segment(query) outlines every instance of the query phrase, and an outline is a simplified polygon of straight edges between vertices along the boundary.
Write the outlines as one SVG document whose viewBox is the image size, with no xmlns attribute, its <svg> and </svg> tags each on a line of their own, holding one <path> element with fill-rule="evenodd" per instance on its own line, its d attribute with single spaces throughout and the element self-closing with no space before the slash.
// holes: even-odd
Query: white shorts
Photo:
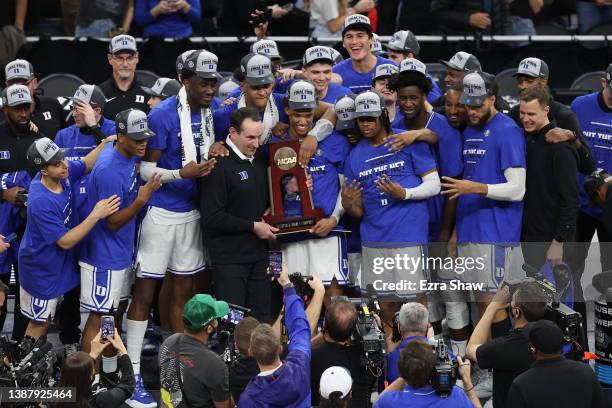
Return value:
<svg viewBox="0 0 612 408">
<path fill-rule="evenodd" d="M 111 270 L 98 268 L 83 262 L 79 262 L 81 273 L 81 287 L 80 302 L 82 307 L 87 310 L 99 313 L 107 313 L 118 308 L 120 301 L 128 299 L 133 281 L 133 275 L 131 267 L 120 270 Z"/>
<path fill-rule="evenodd" d="M 163 279 L 167 271 L 175 275 L 193 275 L 205 269 L 206 259 L 203 246 L 201 226 L 199 219 L 172 225 L 168 225 L 157 222 L 148 211 L 139 227 L 136 263 L 136 277 L 143 278 Z"/>
<path fill-rule="evenodd" d="M 20 287 L 20 305 L 21 313 L 30 320 L 38 322 L 45 322 L 54 316 L 57 306 L 61 297 L 50 299 L 41 299 L 34 297 L 25 291 L 23 287 Z"/>
<path fill-rule="evenodd" d="M 492 244 L 466 243 L 457 244 L 458 257 L 463 258 L 467 260 L 472 259 L 472 263 L 473 267 L 465 269 L 461 274 L 455 266 L 455 271 L 459 280 L 466 283 L 482 284 L 482 291 L 489 292 L 496 292 L 506 278 L 512 274 L 511 270 L 514 266 L 511 261 L 513 257 L 513 253 L 516 248 L 520 252 L 520 247 L 505 246 Z"/>
<path fill-rule="evenodd" d="M 340 236 L 332 235 L 325 238 L 317 239 L 312 239 L 282 244 L 281 247 L 283 261 L 286 263 L 289 273 L 300 272 L 302 275 L 319 277 L 323 283 L 329 285 L 335 277 L 339 285 L 345 285 L 349 284 L 347 251 L 346 244 L 346 239 Z"/>
</svg>

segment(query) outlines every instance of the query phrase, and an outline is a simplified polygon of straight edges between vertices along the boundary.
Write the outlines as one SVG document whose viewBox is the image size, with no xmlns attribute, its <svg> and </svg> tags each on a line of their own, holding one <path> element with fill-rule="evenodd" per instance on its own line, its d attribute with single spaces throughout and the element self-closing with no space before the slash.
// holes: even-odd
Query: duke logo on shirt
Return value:
<svg viewBox="0 0 612 408">
<path fill-rule="evenodd" d="M 0 160 L 6 160 L 10 159 L 10 151 L 0 151 Z"/>
<path fill-rule="evenodd" d="M 246 171 L 241 171 L 237 174 L 239 174 L 241 181 L 247 180 L 248 178 L 248 172 Z"/>
</svg>

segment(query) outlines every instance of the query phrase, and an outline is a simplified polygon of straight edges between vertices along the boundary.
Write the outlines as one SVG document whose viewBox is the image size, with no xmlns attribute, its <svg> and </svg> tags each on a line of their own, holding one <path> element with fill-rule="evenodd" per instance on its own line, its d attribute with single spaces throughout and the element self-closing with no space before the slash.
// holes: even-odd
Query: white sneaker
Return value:
<svg viewBox="0 0 612 408">
<path fill-rule="evenodd" d="M 477 382 L 474 386 L 474 390 L 477 396 L 481 399 L 488 398 L 492 396 L 492 386 L 493 381 L 491 372 L 485 370 L 479 377 Z"/>
</svg>

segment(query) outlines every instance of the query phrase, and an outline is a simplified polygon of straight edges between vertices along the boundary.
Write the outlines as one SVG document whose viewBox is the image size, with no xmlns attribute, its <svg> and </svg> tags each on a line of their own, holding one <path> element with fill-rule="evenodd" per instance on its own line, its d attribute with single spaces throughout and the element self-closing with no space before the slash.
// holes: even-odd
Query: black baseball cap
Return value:
<svg viewBox="0 0 612 408">
<path fill-rule="evenodd" d="M 563 348 L 563 332 L 556 324 L 551 321 L 544 319 L 534 322 L 528 323 L 523 330 L 524 334 L 536 350 L 546 354 L 553 354 L 560 353 Z"/>
<path fill-rule="evenodd" d="M 467 72 L 474 71 L 482 71 L 481 65 L 477 57 L 464 51 L 460 51 L 456 53 L 452 57 L 449 61 L 441 60 L 438 61 L 450 69 Z"/>
</svg>

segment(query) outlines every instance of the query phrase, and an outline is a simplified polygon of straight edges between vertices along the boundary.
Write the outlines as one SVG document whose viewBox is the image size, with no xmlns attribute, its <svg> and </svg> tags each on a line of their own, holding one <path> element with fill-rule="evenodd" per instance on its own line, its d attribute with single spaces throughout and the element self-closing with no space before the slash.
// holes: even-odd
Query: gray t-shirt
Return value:
<svg viewBox="0 0 612 408">
<path fill-rule="evenodd" d="M 165 340 L 160 349 L 159 359 L 160 373 L 160 383 L 162 390 L 162 400 L 169 399 L 175 408 L 189 407 L 193 408 L 204 407 L 214 407 L 213 401 L 221 402 L 229 399 L 229 379 L 228 368 L 218 354 L 208 348 L 205 344 L 190 336 L 178 333 L 171 336 Z M 179 370 L 183 385 L 182 389 L 186 392 L 188 404 L 185 402 L 178 379 Z"/>
</svg>

